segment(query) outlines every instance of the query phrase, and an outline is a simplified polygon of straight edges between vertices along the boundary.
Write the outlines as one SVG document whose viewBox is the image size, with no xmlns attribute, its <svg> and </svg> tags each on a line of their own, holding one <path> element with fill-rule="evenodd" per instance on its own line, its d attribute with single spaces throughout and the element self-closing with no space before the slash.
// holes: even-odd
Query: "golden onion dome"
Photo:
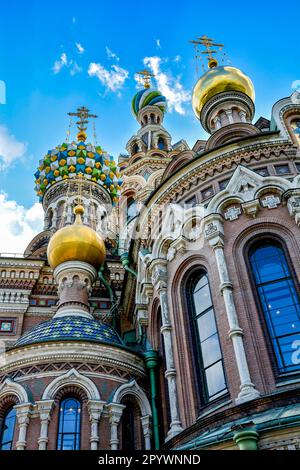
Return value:
<svg viewBox="0 0 300 470">
<path fill-rule="evenodd" d="M 249 96 L 254 102 L 255 96 L 254 87 L 252 82 L 248 76 L 243 73 L 240 69 L 230 66 L 216 66 L 217 62 L 215 60 L 215 63 L 211 64 L 211 68 L 199 79 L 195 86 L 193 91 L 192 102 L 193 109 L 197 118 L 200 119 L 201 110 L 210 98 L 222 92 L 235 91 L 241 92 Z"/>
<path fill-rule="evenodd" d="M 54 269 L 61 263 L 69 261 L 81 261 L 89 264 L 98 269 L 104 261 L 106 253 L 104 241 L 96 231 L 89 227 L 82 224 L 81 216 L 84 212 L 84 208 L 80 205 L 77 205 L 74 210 L 76 217 L 73 225 L 66 226 L 58 230 L 51 238 L 48 246 L 47 253 L 49 264 Z"/>
</svg>

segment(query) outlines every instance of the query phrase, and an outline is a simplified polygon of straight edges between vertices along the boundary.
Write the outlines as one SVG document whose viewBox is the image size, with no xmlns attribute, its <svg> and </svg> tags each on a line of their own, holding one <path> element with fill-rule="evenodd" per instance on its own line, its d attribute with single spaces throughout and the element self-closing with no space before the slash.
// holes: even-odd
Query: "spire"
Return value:
<svg viewBox="0 0 300 470">
<path fill-rule="evenodd" d="M 76 123 L 79 131 L 77 135 L 78 142 L 79 141 L 85 141 L 87 136 L 85 131 L 87 130 L 88 119 L 91 118 L 96 118 L 99 116 L 92 114 L 90 114 L 89 109 L 83 106 L 79 108 L 77 108 L 77 112 L 69 112 L 68 115 L 71 116 L 75 116 L 79 118 L 79 119 Z"/>
</svg>

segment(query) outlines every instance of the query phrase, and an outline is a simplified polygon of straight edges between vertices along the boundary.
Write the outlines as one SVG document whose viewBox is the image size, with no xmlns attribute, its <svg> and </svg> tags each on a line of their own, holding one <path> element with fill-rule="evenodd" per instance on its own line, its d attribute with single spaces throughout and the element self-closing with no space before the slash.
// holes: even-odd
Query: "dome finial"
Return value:
<svg viewBox="0 0 300 470">
<path fill-rule="evenodd" d="M 214 56 L 217 52 L 221 52 L 224 44 L 217 43 L 212 39 L 205 35 L 199 37 L 194 40 L 188 41 L 194 45 L 195 52 L 196 68 L 197 74 L 198 76 L 198 60 L 201 56 L 198 54 L 205 54 L 208 61 L 208 68 L 218 67 L 218 61 Z M 199 50 L 199 46 L 204 46 L 205 50 Z M 213 49 L 214 47 L 218 47 L 219 51 Z"/>
<path fill-rule="evenodd" d="M 151 84 L 151 77 L 152 77 L 156 76 L 148 70 L 146 69 L 143 70 L 138 72 L 137 71 L 137 75 L 140 75 L 142 81 L 145 89 L 146 89 L 150 88 Z"/>
<path fill-rule="evenodd" d="M 77 107 L 77 112 L 69 112 L 68 115 L 71 116 L 75 116 L 79 118 L 79 121 L 76 122 L 79 131 L 77 135 L 77 137 L 78 141 L 82 141 L 83 142 L 86 140 L 87 136 L 86 132 L 87 128 L 88 120 L 90 118 L 96 118 L 99 116 L 91 114 L 90 115 L 89 109 L 83 106 L 78 108 Z"/>
</svg>

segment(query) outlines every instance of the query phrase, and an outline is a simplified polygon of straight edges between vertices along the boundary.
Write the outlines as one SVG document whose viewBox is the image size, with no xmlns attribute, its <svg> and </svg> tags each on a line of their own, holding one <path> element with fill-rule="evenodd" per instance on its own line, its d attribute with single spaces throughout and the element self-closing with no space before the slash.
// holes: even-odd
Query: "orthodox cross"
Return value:
<svg viewBox="0 0 300 470">
<path fill-rule="evenodd" d="M 145 69 L 136 73 L 139 75 L 140 75 L 144 85 L 144 88 L 150 88 L 151 82 L 151 77 L 152 77 L 156 76 L 149 71 L 150 70 Z"/>
<path fill-rule="evenodd" d="M 86 131 L 89 118 L 96 118 L 99 116 L 92 114 L 90 114 L 89 109 L 83 106 L 79 108 L 78 107 L 77 112 L 69 112 L 68 115 L 71 116 L 75 116 L 79 118 L 79 119 L 76 123 L 79 131 L 82 132 Z"/>
<path fill-rule="evenodd" d="M 205 35 L 199 37 L 194 40 L 188 41 L 193 44 L 194 44 L 196 64 L 197 75 L 198 73 L 198 66 L 197 59 L 200 59 L 201 56 L 198 54 L 202 54 L 206 55 L 208 62 L 208 64 L 210 68 L 214 67 L 218 65 L 218 63 L 216 59 L 213 54 L 215 54 L 220 51 L 221 51 L 224 46 L 224 44 L 217 43 L 212 39 Z M 199 46 L 203 46 L 205 50 L 199 50 Z M 214 48 L 218 47 L 219 51 L 214 49 Z"/>
</svg>

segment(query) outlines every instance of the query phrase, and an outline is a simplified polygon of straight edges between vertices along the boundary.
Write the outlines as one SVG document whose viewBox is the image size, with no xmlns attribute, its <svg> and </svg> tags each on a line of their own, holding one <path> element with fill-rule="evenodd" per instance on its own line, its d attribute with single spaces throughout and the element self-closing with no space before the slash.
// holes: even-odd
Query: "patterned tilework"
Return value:
<svg viewBox="0 0 300 470">
<path fill-rule="evenodd" d="M 81 340 L 95 342 L 124 345 L 122 340 L 114 329 L 108 325 L 102 323 L 98 321 L 76 316 L 68 316 L 61 318 L 53 319 L 49 321 L 43 322 L 33 328 L 20 337 L 18 341 L 16 342 L 15 347 L 31 344 L 52 341 L 72 341 Z"/>
</svg>

